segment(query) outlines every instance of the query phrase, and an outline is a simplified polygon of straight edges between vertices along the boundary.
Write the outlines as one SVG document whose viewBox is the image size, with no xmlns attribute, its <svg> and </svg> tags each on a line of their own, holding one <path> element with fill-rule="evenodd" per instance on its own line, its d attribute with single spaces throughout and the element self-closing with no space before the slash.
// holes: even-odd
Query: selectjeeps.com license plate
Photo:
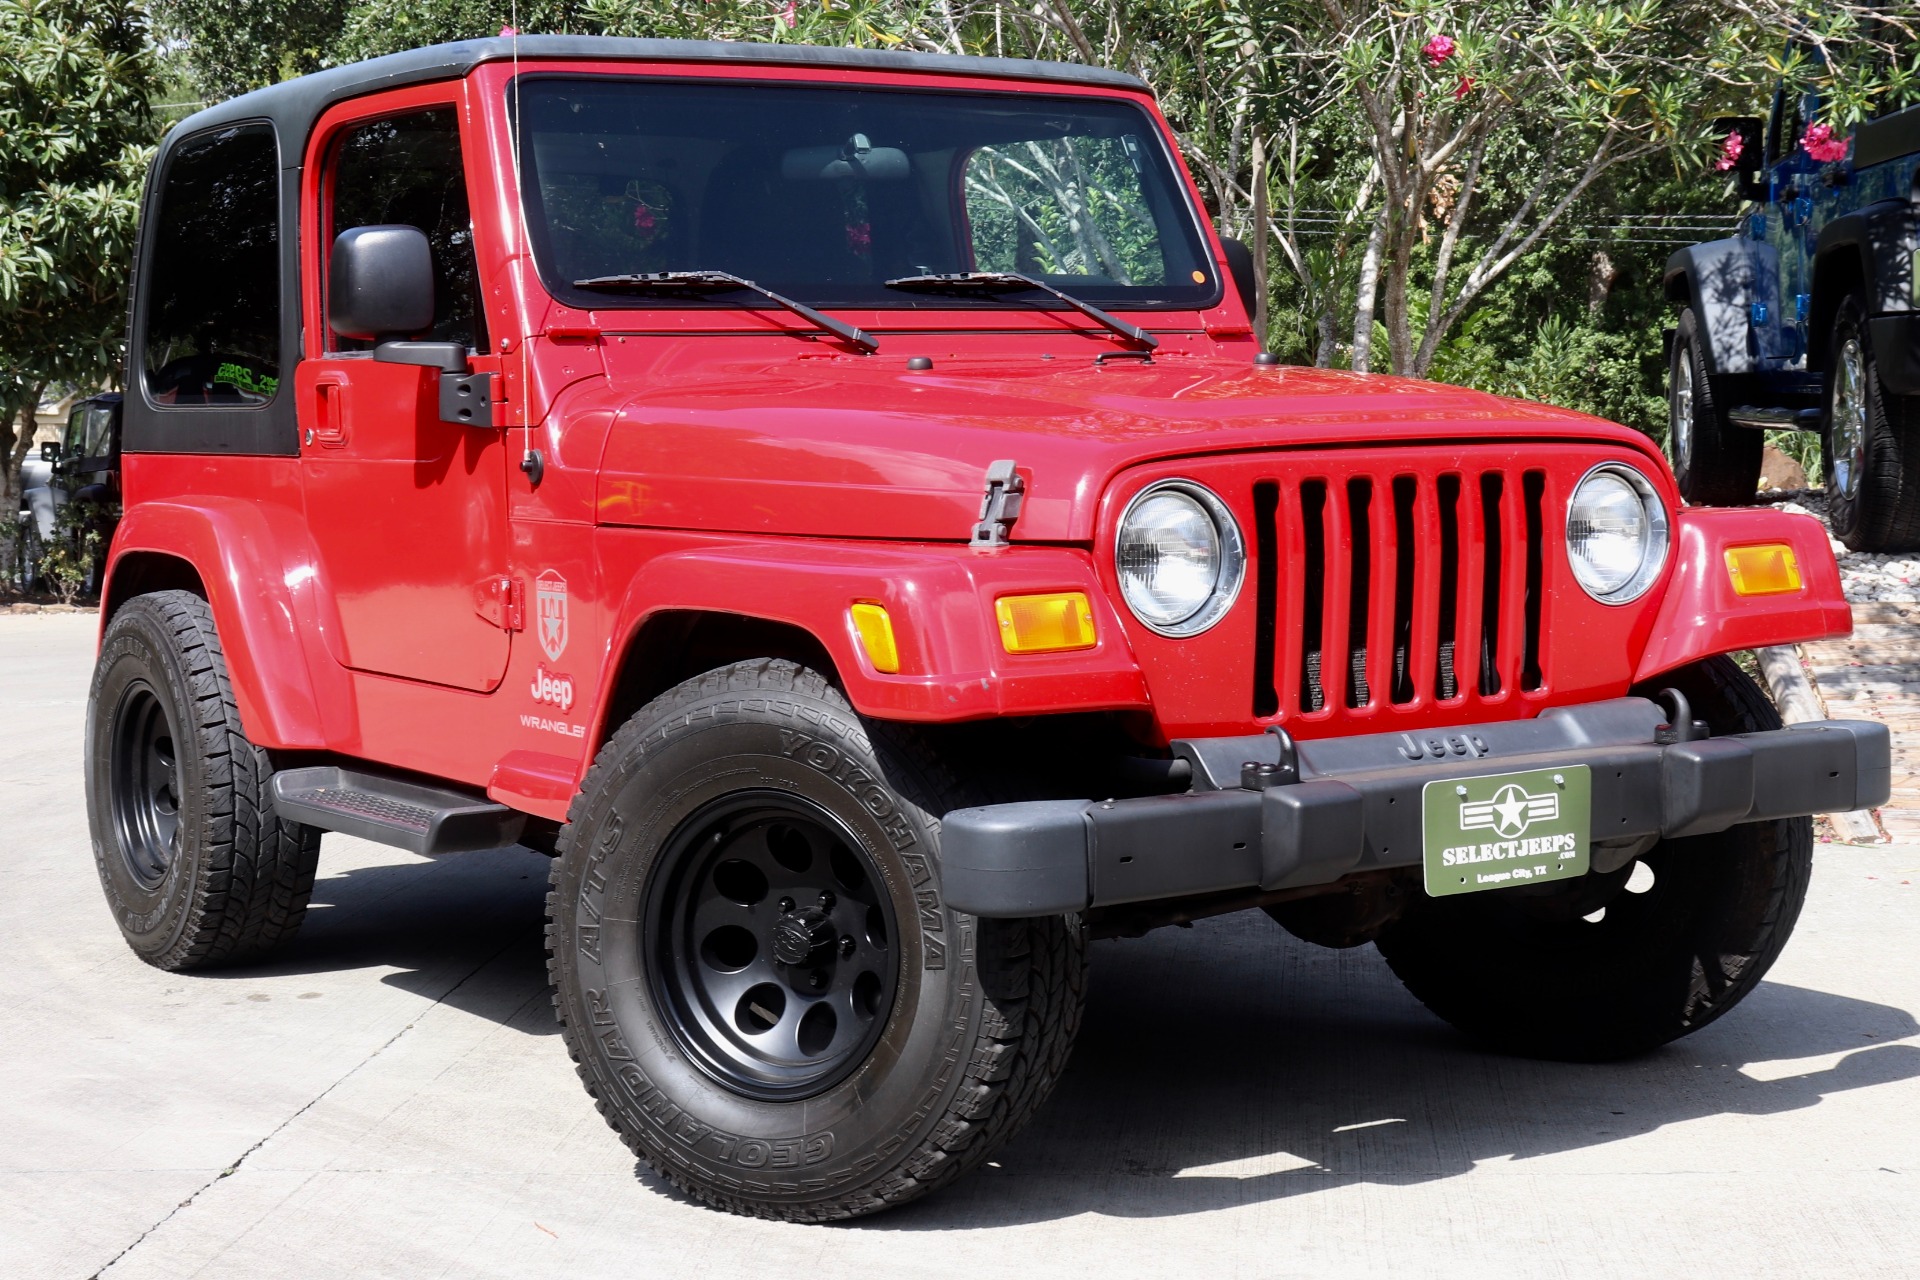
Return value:
<svg viewBox="0 0 1920 1280">
<path fill-rule="evenodd" d="M 1570 767 L 1430 782 L 1423 787 L 1423 855 L 1425 887 L 1430 896 L 1446 896 L 1576 877 L 1589 871 L 1591 779 L 1587 766 Z"/>
</svg>

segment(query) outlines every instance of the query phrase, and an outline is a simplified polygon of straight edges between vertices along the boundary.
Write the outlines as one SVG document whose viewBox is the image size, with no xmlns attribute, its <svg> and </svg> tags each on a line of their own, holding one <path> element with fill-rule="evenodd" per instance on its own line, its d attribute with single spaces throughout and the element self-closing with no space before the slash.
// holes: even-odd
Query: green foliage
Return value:
<svg viewBox="0 0 1920 1280">
<path fill-rule="evenodd" d="M 150 151 L 152 62 L 144 12 L 137 0 L 0 0 L 0 230 L 0 479 L 0 511 L 14 512 L 19 465 L 30 443 L 33 408 L 48 384 L 94 386 L 114 376 L 118 367 L 139 189 Z"/>
<path fill-rule="evenodd" d="M 39 577 L 62 603 L 71 604 L 82 595 L 97 591 L 99 575 L 120 511 L 118 507 L 98 503 L 81 502 L 64 505 L 57 513 L 53 540 L 44 550 L 38 567 Z"/>
</svg>

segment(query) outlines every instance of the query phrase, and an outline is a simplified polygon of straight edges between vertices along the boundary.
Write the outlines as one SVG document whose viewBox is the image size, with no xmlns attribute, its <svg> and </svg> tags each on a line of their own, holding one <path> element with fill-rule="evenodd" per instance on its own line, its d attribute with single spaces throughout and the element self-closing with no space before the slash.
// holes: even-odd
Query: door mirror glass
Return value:
<svg viewBox="0 0 1920 1280">
<path fill-rule="evenodd" d="M 327 304 L 329 328 L 343 338 L 374 341 L 410 337 L 429 329 L 433 325 L 435 294 L 432 250 L 426 235 L 416 227 L 404 225 L 375 225 L 350 228 L 337 236 L 330 261 Z"/>
<path fill-rule="evenodd" d="M 44 463 L 56 463 L 60 457 L 61 447 L 58 442 L 47 441 L 41 444 L 41 458 Z"/>
</svg>

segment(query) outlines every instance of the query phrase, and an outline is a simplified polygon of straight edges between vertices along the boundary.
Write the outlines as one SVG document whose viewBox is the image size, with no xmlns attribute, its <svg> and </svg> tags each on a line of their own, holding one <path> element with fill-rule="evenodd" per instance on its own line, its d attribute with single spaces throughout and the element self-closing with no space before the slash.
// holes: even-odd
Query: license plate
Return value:
<svg viewBox="0 0 1920 1280">
<path fill-rule="evenodd" d="M 1432 896 L 1447 896 L 1565 879 L 1585 874 L 1589 868 L 1591 778 L 1587 766 L 1568 767 L 1428 782 L 1423 789 L 1423 861 L 1426 892 Z"/>
</svg>

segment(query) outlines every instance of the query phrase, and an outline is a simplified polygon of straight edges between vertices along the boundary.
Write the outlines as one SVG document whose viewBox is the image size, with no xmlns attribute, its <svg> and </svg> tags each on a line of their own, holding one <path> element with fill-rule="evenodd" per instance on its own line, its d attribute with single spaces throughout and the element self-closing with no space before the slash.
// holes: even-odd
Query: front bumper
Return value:
<svg viewBox="0 0 1920 1280">
<path fill-rule="evenodd" d="M 1827 720 L 1773 731 L 1664 743 L 1655 741 L 1667 714 L 1645 698 L 1625 698 L 1545 712 L 1535 719 L 1404 734 L 1375 734 L 1302 743 L 1297 748 L 1298 781 L 1252 790 L 1240 787 L 1243 763 L 1281 764 L 1283 741 L 1272 734 L 1175 742 L 1174 753 L 1192 767 L 1192 789 L 1188 793 L 1103 801 L 1036 801 L 957 810 L 943 820 L 940 862 L 948 905 L 981 917 L 1022 917 L 1233 890 L 1283 890 L 1331 883 L 1350 873 L 1422 864 L 1422 788 L 1431 781 L 1578 765 L 1591 768 L 1591 836 L 1596 853 L 1644 838 L 1707 834 L 1747 822 L 1866 808 L 1885 803 L 1890 793 L 1890 738 L 1882 723 Z"/>
</svg>

